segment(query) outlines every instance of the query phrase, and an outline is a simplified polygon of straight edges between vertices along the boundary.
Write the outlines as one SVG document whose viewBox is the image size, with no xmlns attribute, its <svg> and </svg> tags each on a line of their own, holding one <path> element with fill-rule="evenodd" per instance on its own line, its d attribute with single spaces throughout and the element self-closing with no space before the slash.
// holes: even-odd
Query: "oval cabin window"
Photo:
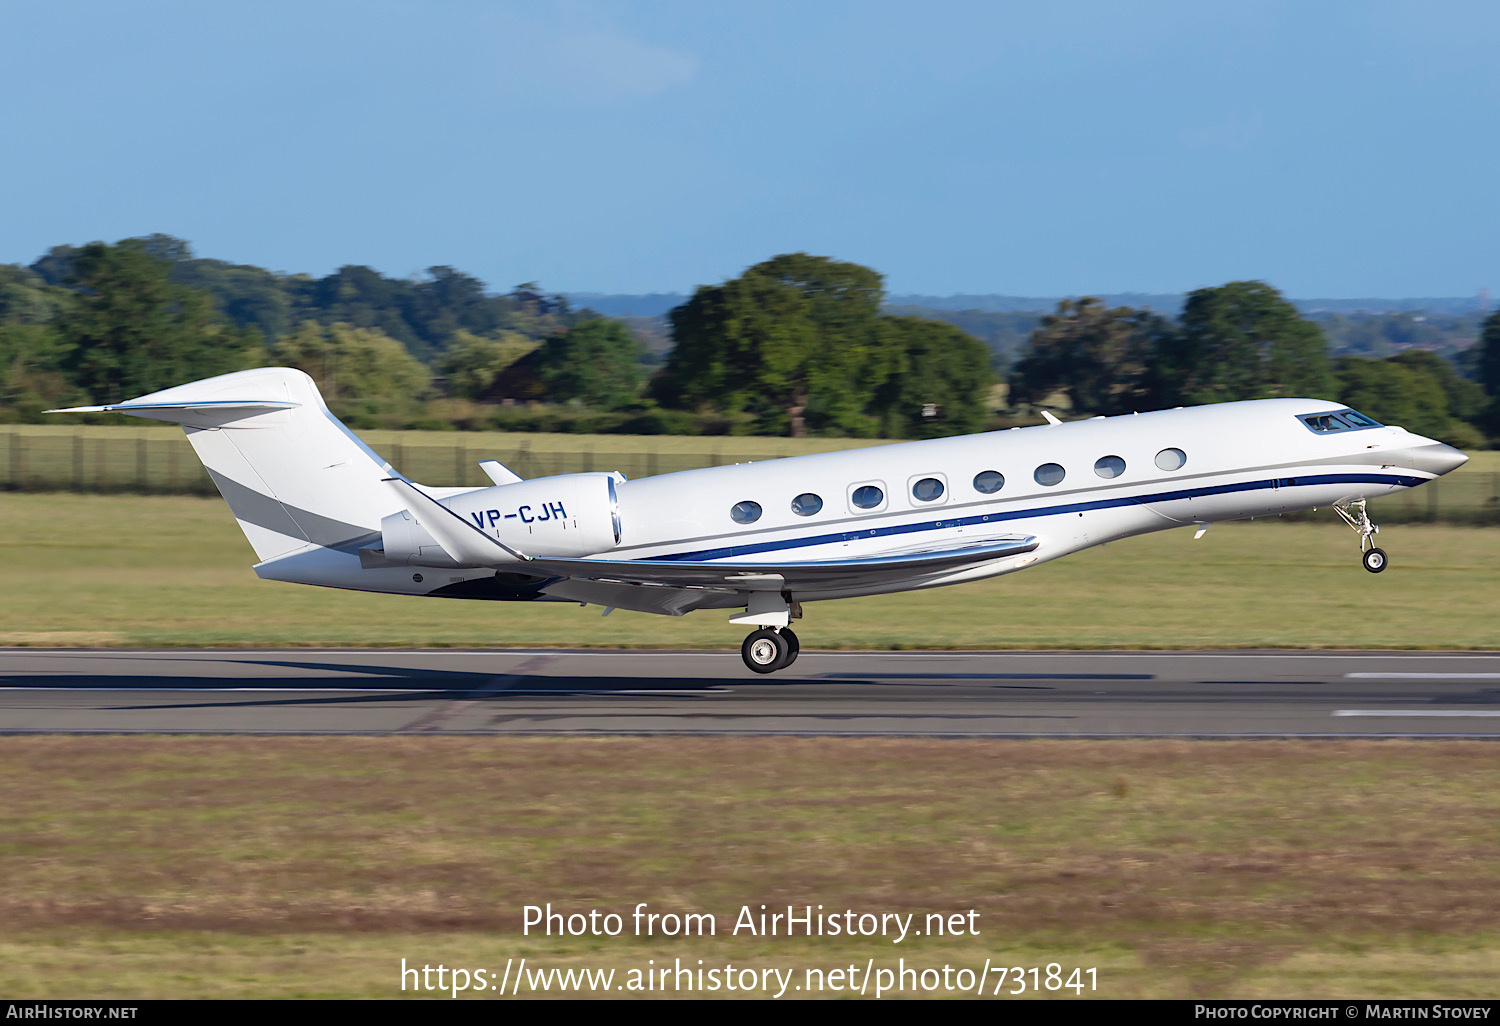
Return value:
<svg viewBox="0 0 1500 1026">
<path fill-rule="evenodd" d="M 819 496 L 813 493 L 803 493 L 792 500 L 791 509 L 797 516 L 812 516 L 821 510 L 823 502 Z"/>
<path fill-rule="evenodd" d="M 992 494 L 999 491 L 1004 486 L 1005 480 L 1001 473 L 991 470 L 985 470 L 974 477 L 973 484 L 975 490 L 984 494 Z"/>
<path fill-rule="evenodd" d="M 938 478 L 922 478 L 913 486 L 912 493 L 917 500 L 925 502 L 931 502 L 941 497 L 945 490 L 944 485 Z"/>
<path fill-rule="evenodd" d="M 731 508 L 730 515 L 735 522 L 741 524 L 750 524 L 755 522 L 762 516 L 762 507 L 757 502 L 746 500 L 737 503 Z"/>
<path fill-rule="evenodd" d="M 872 509 L 881 505 L 884 500 L 883 492 L 879 487 L 872 485 L 866 485 L 855 489 L 851 497 L 853 505 L 861 509 Z"/>
<path fill-rule="evenodd" d="M 1163 471 L 1176 471 L 1186 464 L 1186 455 L 1182 450 L 1175 448 L 1168 448 L 1159 452 L 1155 459 L 1156 466 Z"/>
<path fill-rule="evenodd" d="M 1034 474 L 1034 478 L 1038 484 L 1049 487 L 1054 486 L 1062 482 L 1066 473 L 1063 467 L 1054 463 L 1047 463 L 1038 467 Z"/>
<path fill-rule="evenodd" d="M 1113 479 L 1124 473 L 1126 466 L 1125 461 L 1119 456 L 1111 455 L 1100 458 L 1094 465 L 1094 471 L 1100 477 L 1106 479 Z"/>
</svg>

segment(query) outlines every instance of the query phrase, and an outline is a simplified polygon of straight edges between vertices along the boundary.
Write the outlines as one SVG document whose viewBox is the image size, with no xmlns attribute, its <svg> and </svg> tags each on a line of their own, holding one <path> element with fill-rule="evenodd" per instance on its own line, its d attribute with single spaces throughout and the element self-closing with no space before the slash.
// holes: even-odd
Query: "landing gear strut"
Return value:
<svg viewBox="0 0 1500 1026">
<path fill-rule="evenodd" d="M 1365 569 L 1372 573 L 1382 572 L 1388 564 L 1387 552 L 1373 544 L 1374 537 L 1379 531 L 1379 527 L 1370 520 L 1366 507 L 1366 500 L 1362 498 L 1357 500 L 1341 503 L 1335 503 L 1333 507 L 1346 524 L 1359 534 L 1362 555 L 1361 560 Z"/>
<path fill-rule="evenodd" d="M 747 667 L 755 672 L 764 674 L 785 668 L 795 661 L 801 649 L 796 635 L 789 627 L 764 627 L 751 633 L 742 644 L 742 657 Z"/>
</svg>

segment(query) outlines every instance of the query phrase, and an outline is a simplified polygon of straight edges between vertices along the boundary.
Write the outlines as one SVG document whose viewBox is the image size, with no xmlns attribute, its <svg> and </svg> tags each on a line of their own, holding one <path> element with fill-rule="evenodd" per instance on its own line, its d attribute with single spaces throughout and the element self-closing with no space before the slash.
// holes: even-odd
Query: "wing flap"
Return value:
<svg viewBox="0 0 1500 1026">
<path fill-rule="evenodd" d="M 766 563 L 678 562 L 667 560 L 622 560 L 534 558 L 526 561 L 527 572 L 598 581 L 636 585 L 738 591 L 825 590 L 916 577 L 965 569 L 1037 549 L 1038 538 L 1018 535 L 960 547 L 835 560 Z"/>
</svg>

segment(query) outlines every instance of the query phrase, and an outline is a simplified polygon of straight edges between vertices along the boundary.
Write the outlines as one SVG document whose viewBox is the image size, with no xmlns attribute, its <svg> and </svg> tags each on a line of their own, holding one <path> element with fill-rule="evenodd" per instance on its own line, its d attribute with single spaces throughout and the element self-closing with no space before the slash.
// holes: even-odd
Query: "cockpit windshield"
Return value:
<svg viewBox="0 0 1500 1026">
<path fill-rule="evenodd" d="M 1311 430 L 1316 433 L 1329 433 L 1379 427 L 1383 426 L 1378 422 L 1351 409 L 1345 409 L 1339 411 L 1306 415 L 1302 415 L 1298 418 Z"/>
</svg>

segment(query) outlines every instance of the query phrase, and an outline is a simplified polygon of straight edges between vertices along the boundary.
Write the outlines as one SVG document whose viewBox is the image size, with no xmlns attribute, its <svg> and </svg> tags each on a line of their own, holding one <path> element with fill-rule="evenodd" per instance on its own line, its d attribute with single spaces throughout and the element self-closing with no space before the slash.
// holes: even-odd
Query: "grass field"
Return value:
<svg viewBox="0 0 1500 1026">
<path fill-rule="evenodd" d="M 1500 771 L 1493 745 L 1468 742 L 998 742 L 897 739 L 191 738 L 7 738 L 0 745 L 6 799 L 0 807 L 0 991 L 11 997 L 400 996 L 399 962 L 502 970 L 507 958 L 527 957 L 533 967 L 645 968 L 648 960 L 795 969 L 907 964 L 1096 967 L 1099 997 L 1495 997 L 1500 988 Z M 871 912 L 978 912 L 978 936 L 843 939 L 730 936 L 741 906 L 763 904 Z M 650 910 L 715 916 L 714 938 L 523 938 L 522 905 L 548 903 L 566 912 Z"/>
<path fill-rule="evenodd" d="M 809 648 L 1106 648 L 1175 647 L 1500 648 L 1500 530 L 1433 525 L 1392 526 L 1380 536 L 1392 559 L 1389 571 L 1374 577 L 1358 567 L 1356 537 L 1325 511 L 1322 522 L 1218 524 L 1197 542 L 1188 530 L 1176 530 L 1103 546 L 993 581 L 898 595 L 809 605 L 798 632 Z M 735 647 L 744 635 L 723 613 L 703 612 L 672 618 L 555 604 L 475 602 L 361 594 L 259 581 L 250 568 L 254 556 L 221 500 L 189 497 L 0 493 L 0 561 L 6 586 L 0 593 L 0 644 L 68 646 L 524 646 Z"/>
</svg>

